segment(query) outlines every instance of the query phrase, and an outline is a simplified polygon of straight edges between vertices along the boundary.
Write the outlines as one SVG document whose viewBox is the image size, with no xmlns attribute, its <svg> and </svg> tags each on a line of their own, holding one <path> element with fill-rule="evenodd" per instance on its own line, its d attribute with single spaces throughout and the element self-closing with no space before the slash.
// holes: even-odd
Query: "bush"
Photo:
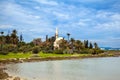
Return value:
<svg viewBox="0 0 120 80">
<path fill-rule="evenodd" d="M 71 49 L 67 49 L 62 51 L 64 52 L 62 53 L 67 54 L 73 54 L 73 50 Z"/>
<path fill-rule="evenodd" d="M 96 54 L 103 53 L 105 51 L 98 49 L 93 49 L 93 53 L 91 54 Z"/>
<path fill-rule="evenodd" d="M 23 45 L 25 46 L 21 46 L 19 49 L 19 52 L 23 52 L 24 53 L 29 52 L 33 50 L 31 46 L 29 45 Z"/>
<path fill-rule="evenodd" d="M 41 52 L 46 53 L 53 53 L 53 50 L 44 50 Z"/>
<path fill-rule="evenodd" d="M 13 52 L 17 47 L 16 46 L 12 44 L 7 44 L 9 45 L 4 46 L 4 49 L 8 50 L 9 52 Z"/>
<path fill-rule="evenodd" d="M 54 53 L 57 54 L 63 54 L 63 50 L 54 50 Z"/>
<path fill-rule="evenodd" d="M 0 51 L 0 54 L 5 55 L 6 55 L 10 52 L 3 50 L 5 51 Z"/>
<path fill-rule="evenodd" d="M 39 51 L 39 46 L 38 48 L 37 46 L 33 48 L 32 52 L 35 54 L 37 54 Z"/>
<path fill-rule="evenodd" d="M 91 51 L 88 49 L 84 49 L 79 52 L 82 54 L 89 54 Z"/>
</svg>

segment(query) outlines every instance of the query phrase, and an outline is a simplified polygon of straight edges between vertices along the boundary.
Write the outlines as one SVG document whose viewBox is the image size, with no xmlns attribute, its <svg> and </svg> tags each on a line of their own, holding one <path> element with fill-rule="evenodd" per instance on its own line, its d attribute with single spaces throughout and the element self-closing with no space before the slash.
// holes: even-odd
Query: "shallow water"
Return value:
<svg viewBox="0 0 120 80">
<path fill-rule="evenodd" d="M 29 80 L 120 80 L 120 57 L 110 57 L 108 58 L 92 58 L 72 60 L 63 60 L 51 61 L 35 62 L 25 63 L 11 64 L 7 65 L 8 71 L 10 73 L 13 75 L 17 75 L 28 79 Z"/>
</svg>

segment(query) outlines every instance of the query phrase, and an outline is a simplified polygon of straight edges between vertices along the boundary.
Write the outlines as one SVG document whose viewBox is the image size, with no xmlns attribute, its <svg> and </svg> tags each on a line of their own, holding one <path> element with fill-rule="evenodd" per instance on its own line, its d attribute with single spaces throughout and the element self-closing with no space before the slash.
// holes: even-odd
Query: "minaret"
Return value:
<svg viewBox="0 0 120 80">
<path fill-rule="evenodd" d="M 56 28 L 55 38 L 57 39 L 58 37 L 58 28 Z"/>
</svg>

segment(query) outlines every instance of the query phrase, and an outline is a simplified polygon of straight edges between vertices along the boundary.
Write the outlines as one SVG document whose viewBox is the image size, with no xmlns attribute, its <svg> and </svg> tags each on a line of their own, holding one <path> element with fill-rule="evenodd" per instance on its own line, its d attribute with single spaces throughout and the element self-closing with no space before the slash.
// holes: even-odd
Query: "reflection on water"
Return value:
<svg viewBox="0 0 120 80">
<path fill-rule="evenodd" d="M 28 78 L 28 80 L 120 80 L 120 57 L 112 57 L 110 58 L 92 58 L 86 59 L 70 60 L 53 61 L 34 62 L 28 63 L 11 64 L 7 65 L 8 69 L 8 72 L 12 73 L 13 75 L 17 75 L 23 77 Z"/>
</svg>

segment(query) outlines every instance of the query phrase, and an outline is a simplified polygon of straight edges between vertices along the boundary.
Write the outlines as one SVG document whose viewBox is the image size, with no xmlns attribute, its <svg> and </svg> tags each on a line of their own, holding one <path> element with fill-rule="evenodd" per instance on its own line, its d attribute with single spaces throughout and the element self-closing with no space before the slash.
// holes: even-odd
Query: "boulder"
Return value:
<svg viewBox="0 0 120 80">
<path fill-rule="evenodd" d="M 5 71 L 4 73 L 3 69 L 0 69 L 0 79 L 5 79 L 9 77 L 9 76 Z"/>
<path fill-rule="evenodd" d="M 20 80 L 20 77 L 16 77 L 12 80 Z"/>
</svg>

